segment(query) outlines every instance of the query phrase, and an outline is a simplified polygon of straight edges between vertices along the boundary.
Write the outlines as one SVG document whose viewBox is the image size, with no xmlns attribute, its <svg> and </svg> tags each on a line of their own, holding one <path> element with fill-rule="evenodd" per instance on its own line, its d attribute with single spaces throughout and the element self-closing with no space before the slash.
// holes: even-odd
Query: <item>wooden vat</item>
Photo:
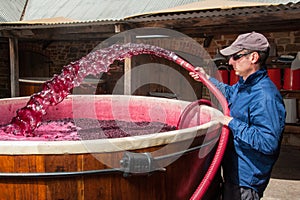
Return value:
<svg viewBox="0 0 300 200">
<path fill-rule="evenodd" d="M 0 199 L 28 199 L 32 200 L 53 199 L 99 199 L 103 200 L 138 199 L 158 199 L 162 200 L 173 199 L 189 199 L 197 187 L 209 167 L 220 132 L 220 126 L 216 121 L 202 120 L 202 125 L 169 132 L 122 138 L 80 141 L 0 141 L 0 178 Z M 70 117 L 129 120 L 134 121 L 159 121 L 176 126 L 182 112 L 189 102 L 171 99 L 148 97 L 108 95 L 88 95 L 78 96 L 70 96 L 61 103 L 49 109 L 45 119 L 59 119 Z M 1 119 L 0 124 L 7 124 L 15 114 L 16 109 L 21 108 L 28 101 L 27 97 L 0 100 Z M 211 185 L 204 199 L 214 199 L 219 189 L 218 178 Z"/>
</svg>

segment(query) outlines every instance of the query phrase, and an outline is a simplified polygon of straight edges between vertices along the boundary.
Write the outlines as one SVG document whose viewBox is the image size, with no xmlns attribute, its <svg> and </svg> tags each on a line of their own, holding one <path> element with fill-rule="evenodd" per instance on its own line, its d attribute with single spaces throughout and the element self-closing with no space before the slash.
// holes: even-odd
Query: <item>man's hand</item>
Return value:
<svg viewBox="0 0 300 200">
<path fill-rule="evenodd" d="M 197 67 L 196 66 L 195 71 L 198 72 L 198 73 L 193 72 L 188 73 L 191 75 L 189 76 L 192 76 L 196 81 L 200 81 L 200 77 L 199 73 L 205 75 L 203 76 L 207 79 L 211 78 L 210 77 L 205 71 L 202 67 Z"/>
<path fill-rule="evenodd" d="M 228 126 L 228 125 L 233 118 L 229 116 L 222 116 L 224 117 L 220 120 L 220 124 L 221 123 L 224 125 Z"/>
<path fill-rule="evenodd" d="M 229 116 L 225 116 L 222 112 L 216 109 L 209 106 L 202 105 L 201 108 L 200 114 L 203 114 L 209 117 L 210 119 L 210 120 L 219 122 L 220 123 L 223 125 L 229 126 L 228 125 L 229 123 L 233 118 Z"/>
</svg>

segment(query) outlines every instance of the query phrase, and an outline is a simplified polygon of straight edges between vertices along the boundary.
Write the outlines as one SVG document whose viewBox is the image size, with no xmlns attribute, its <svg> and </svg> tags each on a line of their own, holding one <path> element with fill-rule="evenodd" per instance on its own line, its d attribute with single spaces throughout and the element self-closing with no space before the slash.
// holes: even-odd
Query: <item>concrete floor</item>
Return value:
<svg viewBox="0 0 300 200">
<path fill-rule="evenodd" d="M 262 200 L 300 200 L 300 147 L 288 146 L 282 146 L 280 156 L 278 160 L 273 169 L 272 176 L 269 184 L 267 187 Z"/>
</svg>

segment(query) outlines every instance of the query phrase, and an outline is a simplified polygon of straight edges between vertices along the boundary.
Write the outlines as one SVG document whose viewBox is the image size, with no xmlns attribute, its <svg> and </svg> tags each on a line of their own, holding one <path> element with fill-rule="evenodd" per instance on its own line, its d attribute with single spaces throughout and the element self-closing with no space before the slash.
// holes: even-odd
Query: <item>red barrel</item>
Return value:
<svg viewBox="0 0 300 200">
<path fill-rule="evenodd" d="M 230 73 L 230 85 L 233 85 L 238 82 L 238 81 L 240 77 L 237 75 L 236 75 L 234 70 L 231 70 Z"/>
<path fill-rule="evenodd" d="M 282 89 L 281 78 L 281 69 L 275 68 L 271 68 L 267 70 L 268 74 L 268 75 L 272 81 L 280 91 L 281 87 Z"/>
<path fill-rule="evenodd" d="M 300 69 L 294 70 L 289 69 L 291 68 L 285 68 L 284 71 L 284 82 L 283 89 L 288 90 L 300 90 Z"/>
<path fill-rule="evenodd" d="M 220 69 L 218 70 L 221 78 L 221 81 L 226 84 L 229 84 L 229 73 L 227 69 Z"/>
</svg>

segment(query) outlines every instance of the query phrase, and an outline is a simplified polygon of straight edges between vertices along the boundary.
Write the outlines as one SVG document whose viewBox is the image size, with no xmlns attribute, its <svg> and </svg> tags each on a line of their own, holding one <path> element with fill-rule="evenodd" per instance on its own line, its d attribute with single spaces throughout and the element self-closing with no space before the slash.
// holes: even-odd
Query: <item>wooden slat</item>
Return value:
<svg viewBox="0 0 300 200">
<path fill-rule="evenodd" d="M 14 191 L 11 191 L 11 194 L 14 193 L 16 199 L 29 199 L 33 200 L 46 199 L 46 194 L 45 192 L 47 187 L 42 179 L 29 178 L 27 179 L 17 178 L 11 183 L 14 187 Z M 14 159 L 14 168 L 15 168 L 14 172 L 22 173 L 22 172 L 26 173 L 30 172 L 34 173 L 39 172 L 44 172 L 44 161 L 43 156 L 37 156 L 32 155 L 28 156 L 15 156 Z M 26 194 L 24 194 L 24 191 L 26 191 Z"/>
<path fill-rule="evenodd" d="M 9 199 L 9 198 L 13 199 L 17 199 L 15 197 L 14 186 L 13 184 L 9 184 L 10 180 L 7 178 L 2 178 L 4 179 L 0 179 L 0 182 L 1 198 L 5 199 L 3 198 Z M 12 172 L 14 168 L 14 159 L 12 156 L 8 156 L 2 155 L 0 156 L 0 160 L 2 160 L 6 162 L 1 162 L 0 167 L 0 172 L 4 173 L 8 172 Z"/>
<path fill-rule="evenodd" d="M 47 188 L 48 194 L 47 192 L 48 197 L 52 197 L 48 199 L 78 199 L 78 186 L 77 182 L 81 180 L 78 178 L 71 177 L 69 178 L 55 178 L 47 179 L 46 182 Z M 64 155 L 59 155 L 47 156 L 45 159 L 45 170 L 48 172 L 68 172 L 77 171 L 78 164 L 77 155 L 70 155 L 66 154 Z"/>
</svg>

